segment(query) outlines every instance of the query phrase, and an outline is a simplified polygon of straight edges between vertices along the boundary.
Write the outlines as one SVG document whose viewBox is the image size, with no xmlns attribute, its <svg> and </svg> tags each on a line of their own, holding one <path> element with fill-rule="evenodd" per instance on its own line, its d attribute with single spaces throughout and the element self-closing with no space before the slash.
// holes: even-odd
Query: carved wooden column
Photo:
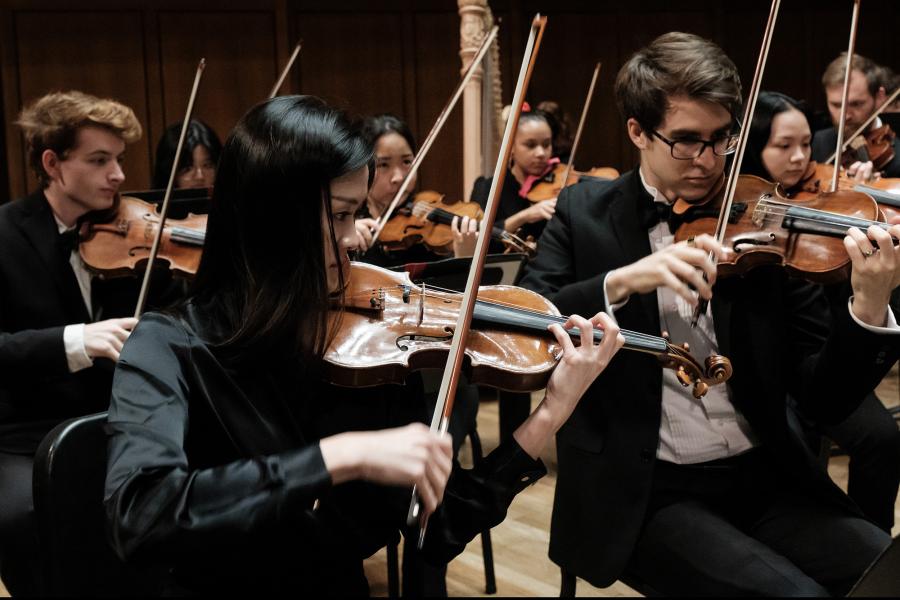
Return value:
<svg viewBox="0 0 900 600">
<path fill-rule="evenodd" d="M 483 69 L 480 64 L 465 88 L 463 98 L 463 197 L 467 200 L 475 179 L 482 174 L 482 93 Z M 460 19 L 460 54 L 463 73 L 472 60 L 487 33 L 485 25 L 488 8 L 486 0 L 457 0 Z"/>
</svg>

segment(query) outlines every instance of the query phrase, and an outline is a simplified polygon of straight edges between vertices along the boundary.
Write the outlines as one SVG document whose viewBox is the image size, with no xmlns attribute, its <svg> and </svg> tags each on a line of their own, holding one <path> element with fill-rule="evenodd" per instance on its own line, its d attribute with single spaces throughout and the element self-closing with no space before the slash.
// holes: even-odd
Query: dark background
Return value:
<svg viewBox="0 0 900 600">
<path fill-rule="evenodd" d="M 21 136 L 13 122 L 22 105 L 52 90 L 74 89 L 118 99 L 133 107 L 146 132 L 142 140 L 128 148 L 125 189 L 143 189 L 149 185 L 153 150 L 165 126 L 181 119 L 198 59 L 205 56 L 208 64 L 194 113 L 224 138 L 241 114 L 266 96 L 298 37 L 305 45 L 283 92 L 316 94 L 360 114 L 391 111 L 407 119 L 419 139 L 425 136 L 459 78 L 459 19 L 455 0 L 327 0 L 163 0 L 151 3 L 128 0 L 82 0 L 76 8 L 62 0 L 0 0 L 0 85 L 4 131 L 0 141 L 0 201 L 21 196 L 36 185 L 27 169 Z M 595 62 L 604 61 L 576 167 L 613 166 L 623 171 L 633 167 L 635 157 L 614 104 L 611 86 L 618 68 L 631 53 L 661 33 L 680 29 L 717 41 L 737 64 L 748 89 L 770 4 L 767 0 L 606 1 L 548 0 L 490 0 L 495 16 L 502 19 L 500 41 L 504 102 L 509 103 L 532 15 L 541 10 L 550 17 L 528 97 L 531 103 L 550 98 L 560 102 L 576 124 Z M 825 110 L 824 98 L 819 81 L 826 64 L 847 47 L 851 0 L 783 0 L 763 87 L 807 99 L 815 110 Z M 895 0 L 863 1 L 856 51 L 900 70 L 900 3 Z M 460 110 L 458 106 L 421 169 L 421 187 L 439 190 L 453 197 L 469 193 L 462 190 Z"/>
</svg>

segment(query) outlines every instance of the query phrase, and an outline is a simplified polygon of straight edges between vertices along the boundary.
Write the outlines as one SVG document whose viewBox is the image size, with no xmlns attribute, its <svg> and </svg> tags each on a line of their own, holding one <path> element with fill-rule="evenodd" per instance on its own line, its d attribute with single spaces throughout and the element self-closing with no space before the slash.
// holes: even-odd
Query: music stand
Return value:
<svg viewBox="0 0 900 600">
<path fill-rule="evenodd" d="M 471 257 L 464 258 L 450 258 L 432 262 L 422 263 L 409 263 L 392 268 L 392 270 L 409 272 L 411 279 L 416 283 L 424 283 L 429 286 L 463 292 L 471 262 Z M 518 280 L 527 257 L 519 252 L 508 254 L 489 254 L 486 258 L 483 275 L 480 285 L 514 285 Z"/>
<path fill-rule="evenodd" d="M 898 538 L 894 538 L 889 546 L 882 553 L 868 568 L 849 592 L 847 597 L 900 597 L 900 544 Z"/>
</svg>

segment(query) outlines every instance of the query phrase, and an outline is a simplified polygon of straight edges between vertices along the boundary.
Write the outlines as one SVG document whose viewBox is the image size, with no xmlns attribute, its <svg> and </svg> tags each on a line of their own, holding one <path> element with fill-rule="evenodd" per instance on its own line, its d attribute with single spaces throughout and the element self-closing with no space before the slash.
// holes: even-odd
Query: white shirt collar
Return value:
<svg viewBox="0 0 900 600">
<path fill-rule="evenodd" d="M 644 188 L 653 198 L 654 202 L 658 202 L 666 204 L 672 204 L 669 200 L 664 197 L 658 190 L 658 189 L 648 184 L 643 174 L 642 170 L 643 169 L 639 167 L 638 171 L 641 182 Z"/>
</svg>

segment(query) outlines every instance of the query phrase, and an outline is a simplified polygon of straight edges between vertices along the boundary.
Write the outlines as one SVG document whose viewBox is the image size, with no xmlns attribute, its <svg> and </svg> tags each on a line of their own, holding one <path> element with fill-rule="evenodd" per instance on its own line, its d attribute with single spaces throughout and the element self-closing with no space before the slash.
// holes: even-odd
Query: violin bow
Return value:
<svg viewBox="0 0 900 600">
<path fill-rule="evenodd" d="M 297 42 L 297 43 L 293 51 L 281 73 L 278 79 L 271 90 L 268 99 L 272 99 L 277 95 L 278 91 L 281 87 L 301 50 L 302 44 L 302 40 Z"/>
<path fill-rule="evenodd" d="M 166 218 L 185 138 L 191 117 L 200 81 L 206 65 L 205 58 L 201 58 L 196 71 L 194 80 L 176 149 L 160 213 L 158 228 L 152 244 L 141 287 L 134 317 L 139 318 L 143 312 L 150 281 L 153 265 L 157 256 Z"/>
<path fill-rule="evenodd" d="M 876 111 L 844 142 L 841 151 L 842 153 L 848 149 L 855 138 L 862 134 L 894 101 L 900 94 L 900 87 L 898 87 Z M 831 154 L 823 163 L 831 163 L 835 158 L 835 154 Z"/>
<path fill-rule="evenodd" d="M 726 184 L 722 206 L 718 218 L 715 234 L 715 238 L 720 244 L 724 239 L 728 218 L 731 212 L 739 174 L 749 137 L 748 133 L 753 119 L 760 90 L 761 81 L 764 73 L 773 34 L 780 6 L 780 0 L 772 0 L 768 22 L 765 29 L 762 45 L 741 124 L 735 158 L 731 166 Z M 694 310 L 691 322 L 691 327 L 696 327 L 701 316 L 707 311 L 708 301 L 701 297 Z M 710 251 L 709 258 L 715 264 L 715 254 Z"/>
<path fill-rule="evenodd" d="M 497 35 L 499 28 L 496 24 L 485 38 L 450 98 L 440 113 L 434 125 L 422 144 L 411 165 L 409 170 L 400 187 L 388 207 L 378 220 L 376 228 L 373 234 L 372 245 L 376 242 L 384 226 L 390 218 L 404 196 L 411 182 L 433 143 L 462 94 L 465 87 L 474 75 L 477 69 Z"/>
<path fill-rule="evenodd" d="M 533 19 L 513 99 L 511 113 L 507 121 L 482 222 L 479 232 L 472 262 L 469 269 L 465 291 L 460 302 L 460 308 L 432 419 L 431 431 L 442 435 L 446 435 L 454 402 L 478 290 L 489 245 L 490 234 L 499 204 L 499 196 L 503 186 L 512 146 L 512 139 L 517 128 L 525 93 L 528 86 L 548 18 L 538 15 Z M 411 526 L 418 522 L 420 526 L 418 546 L 422 547 L 428 519 L 420 518 L 421 508 L 417 493 L 414 486 L 407 521 Z"/>
<path fill-rule="evenodd" d="M 859 12 L 860 8 L 860 0 L 854 0 L 854 5 L 852 14 L 844 81 L 843 84 L 841 110 L 837 128 L 837 135 L 836 150 L 833 156 L 834 163 L 834 167 L 830 191 L 833 192 L 837 190 L 840 173 L 842 149 L 843 149 L 844 127 L 846 119 L 846 106 L 848 101 L 850 76 L 852 69 L 853 58 L 855 47 Z"/>
<path fill-rule="evenodd" d="M 592 98 L 594 93 L 595 86 L 602 64 L 601 62 L 597 62 L 583 107 L 580 119 L 573 142 L 572 148 L 570 152 L 570 157 L 563 175 L 561 186 L 565 187 L 574 164 L 574 160 L 579 144 Z"/>
</svg>

